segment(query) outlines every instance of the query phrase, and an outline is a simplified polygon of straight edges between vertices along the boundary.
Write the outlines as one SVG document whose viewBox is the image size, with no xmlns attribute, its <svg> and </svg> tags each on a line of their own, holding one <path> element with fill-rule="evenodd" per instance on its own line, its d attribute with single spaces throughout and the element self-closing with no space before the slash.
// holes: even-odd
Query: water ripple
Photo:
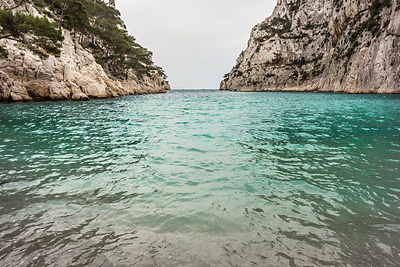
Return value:
<svg viewBox="0 0 400 267">
<path fill-rule="evenodd" d="M 400 165 L 399 96 L 281 93 L 239 93 L 211 91 L 174 91 L 164 95 L 133 96 L 117 99 L 84 102 L 42 103 L 0 105 L 0 262 L 2 266 L 220 266 L 249 266 L 253 265 L 288 266 L 398 266 L 400 262 Z"/>
</svg>

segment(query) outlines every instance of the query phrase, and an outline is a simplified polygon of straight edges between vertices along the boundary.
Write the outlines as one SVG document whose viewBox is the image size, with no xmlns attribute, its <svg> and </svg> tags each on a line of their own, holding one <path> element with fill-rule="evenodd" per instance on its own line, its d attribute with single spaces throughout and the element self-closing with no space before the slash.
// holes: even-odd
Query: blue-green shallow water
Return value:
<svg viewBox="0 0 400 267">
<path fill-rule="evenodd" d="M 257 266 L 399 266 L 400 259 L 400 96 L 384 95 L 356 95 L 309 93 L 237 93 L 213 91 L 174 91 L 161 95 L 131 96 L 117 99 L 82 102 L 38 103 L 0 105 L 0 266 Z"/>
</svg>

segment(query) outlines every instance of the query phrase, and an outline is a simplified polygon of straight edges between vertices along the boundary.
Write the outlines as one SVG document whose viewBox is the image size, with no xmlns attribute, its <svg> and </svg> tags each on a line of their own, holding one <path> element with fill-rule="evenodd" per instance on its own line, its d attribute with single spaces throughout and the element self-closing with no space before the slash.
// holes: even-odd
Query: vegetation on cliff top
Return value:
<svg viewBox="0 0 400 267">
<path fill-rule="evenodd" d="M 18 12 L 14 14 L 11 10 L 0 10 L 0 39 L 11 39 L 19 42 L 27 46 L 29 49 L 43 57 L 48 57 L 48 54 L 60 55 L 61 51 L 60 49 L 61 45 L 59 42 L 63 40 L 63 38 L 60 31 L 56 29 L 54 23 L 50 23 L 48 19 L 44 18 L 35 17 L 29 14 L 24 14 Z M 6 58 L 8 55 L 7 49 L 0 47 L 0 57 Z"/>
<path fill-rule="evenodd" d="M 32 38 L 26 38 L 24 42 L 30 48 L 35 48 L 33 51 L 43 56 L 47 56 L 48 54 L 59 55 L 60 51 L 55 48 L 61 47 L 60 42 L 62 38 L 60 38 L 62 29 L 66 29 L 72 32 L 78 39 L 80 44 L 86 49 L 90 50 L 95 57 L 97 62 L 103 66 L 106 72 L 116 77 L 121 78 L 126 77 L 128 70 L 131 69 L 135 71 L 138 76 L 149 74 L 150 71 L 157 70 L 162 76 L 166 77 L 161 68 L 154 66 L 152 59 L 152 53 L 138 44 L 133 36 L 128 35 L 123 22 L 118 11 L 109 7 L 102 0 L 19 0 L 20 3 L 32 3 L 44 17 L 38 18 L 17 12 L 3 11 L 0 14 L 0 21 L 5 21 L 5 24 L 1 24 L 0 38 L 7 32 L 1 32 L 9 28 L 23 29 L 22 34 L 28 34 Z M 28 20 L 33 21 L 27 30 L 26 25 Z M 44 26 L 45 30 L 41 30 L 40 25 Z M 31 42 L 36 39 L 39 43 Z M 21 38 L 17 41 L 23 41 Z"/>
</svg>

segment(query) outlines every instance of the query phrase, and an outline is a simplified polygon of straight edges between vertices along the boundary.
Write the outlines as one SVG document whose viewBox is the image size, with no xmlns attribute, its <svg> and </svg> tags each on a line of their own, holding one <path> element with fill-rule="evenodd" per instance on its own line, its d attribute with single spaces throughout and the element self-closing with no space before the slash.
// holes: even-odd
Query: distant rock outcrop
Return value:
<svg viewBox="0 0 400 267">
<path fill-rule="evenodd" d="M 272 16 L 254 27 L 247 48 L 237 60 L 237 64 L 221 83 L 220 90 L 245 91 L 327 91 L 357 93 L 400 93 L 400 1 L 394 0 L 279 0 Z"/>
<path fill-rule="evenodd" d="M 46 58 L 41 57 L 17 41 L 9 39 L 0 39 L 0 46 L 8 52 L 8 57 L 0 60 L 0 102 L 57 100 L 87 100 L 93 98 L 107 98 L 133 94 L 156 93 L 162 93 L 170 89 L 169 84 L 165 80 L 158 67 L 145 73 L 139 73 L 133 68 L 128 69 L 119 77 L 114 76 L 106 69 L 107 63 L 100 65 L 90 49 L 84 48 L 82 44 L 83 34 L 62 28 L 63 38 L 60 56 L 50 55 Z M 14 11 L 28 13 L 37 16 L 42 16 L 30 1 L 24 1 L 22 5 L 18 6 Z M 20 1 L 10 0 L 5 0 L 0 6 L 3 9 L 17 5 Z"/>
</svg>

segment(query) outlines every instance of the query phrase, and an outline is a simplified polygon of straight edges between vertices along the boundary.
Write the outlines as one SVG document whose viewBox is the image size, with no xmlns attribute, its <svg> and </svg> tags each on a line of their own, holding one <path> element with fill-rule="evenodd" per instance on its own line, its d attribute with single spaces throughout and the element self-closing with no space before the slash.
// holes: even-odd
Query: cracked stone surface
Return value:
<svg viewBox="0 0 400 267">
<path fill-rule="evenodd" d="M 320 91 L 358 93 L 400 93 L 400 2 L 393 0 L 388 1 L 382 0 L 343 0 L 339 1 L 329 0 L 279 0 L 272 16 L 253 28 L 247 49 L 241 53 L 232 71 L 226 75 L 220 86 L 220 90 L 245 91 Z"/>
</svg>

